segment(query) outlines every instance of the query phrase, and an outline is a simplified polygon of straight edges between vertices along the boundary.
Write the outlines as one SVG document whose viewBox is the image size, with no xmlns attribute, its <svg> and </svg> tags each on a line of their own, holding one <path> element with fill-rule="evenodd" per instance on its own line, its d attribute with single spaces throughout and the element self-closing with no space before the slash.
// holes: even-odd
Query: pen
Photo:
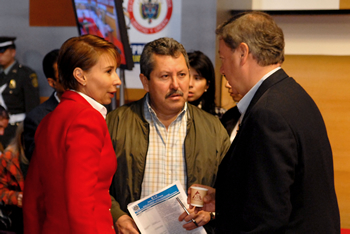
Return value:
<svg viewBox="0 0 350 234">
<path fill-rule="evenodd" d="M 188 215 L 190 215 L 189 211 L 187 209 L 178 197 L 176 199 L 185 211 Z M 198 226 L 197 222 L 193 219 L 191 219 L 194 224 L 198 227 Z"/>
</svg>

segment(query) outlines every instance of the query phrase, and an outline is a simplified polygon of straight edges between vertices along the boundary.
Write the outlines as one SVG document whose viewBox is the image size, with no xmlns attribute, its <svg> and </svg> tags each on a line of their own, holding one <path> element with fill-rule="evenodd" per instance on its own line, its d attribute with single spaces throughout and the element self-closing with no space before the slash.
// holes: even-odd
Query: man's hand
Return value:
<svg viewBox="0 0 350 234">
<path fill-rule="evenodd" d="M 184 220 L 189 223 L 184 224 L 183 227 L 187 230 L 192 230 L 198 227 L 192 222 L 188 222 L 191 221 L 193 219 L 195 220 L 198 226 L 202 226 L 206 224 L 210 221 L 211 217 L 210 216 L 210 212 L 202 211 L 195 213 L 195 208 L 193 207 L 192 209 L 188 209 L 188 210 L 190 213 L 190 215 L 186 215 L 188 214 L 185 212 L 179 216 L 179 220 L 180 222 Z"/>
<path fill-rule="evenodd" d="M 203 199 L 204 202 L 203 207 L 196 207 L 195 212 L 196 213 L 202 210 L 205 211 L 211 212 L 215 212 L 215 198 L 216 190 L 213 188 L 208 186 L 197 184 L 193 184 L 192 186 L 207 188 L 208 190 L 207 194 Z M 191 195 L 191 188 L 189 188 L 188 191 L 188 196 L 187 201 L 189 205 L 192 202 L 190 201 Z M 190 209 L 194 207 L 190 205 Z"/>
<path fill-rule="evenodd" d="M 22 207 L 23 193 L 24 192 L 19 192 L 18 196 L 17 197 L 17 206 L 21 208 Z"/>
<path fill-rule="evenodd" d="M 137 227 L 134 221 L 130 216 L 126 215 L 122 215 L 115 223 L 116 231 L 119 234 L 139 234 L 138 228 Z"/>
</svg>

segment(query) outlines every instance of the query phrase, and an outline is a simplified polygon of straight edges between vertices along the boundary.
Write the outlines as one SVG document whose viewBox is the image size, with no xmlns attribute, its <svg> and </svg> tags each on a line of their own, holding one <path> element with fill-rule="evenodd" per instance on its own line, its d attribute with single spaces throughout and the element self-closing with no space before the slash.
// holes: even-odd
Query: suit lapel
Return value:
<svg viewBox="0 0 350 234">
<path fill-rule="evenodd" d="M 231 159 L 229 160 L 233 160 L 233 151 L 234 151 L 237 144 L 240 145 L 240 137 L 242 133 L 241 131 L 244 131 L 244 125 L 246 120 L 249 115 L 251 110 L 254 106 L 264 94 L 266 92 L 273 86 L 278 83 L 287 78 L 288 78 L 288 76 L 284 71 L 283 69 L 280 69 L 274 73 L 264 81 L 258 89 L 250 103 L 247 109 L 243 119 L 239 130 L 233 142 L 232 143 L 227 155 L 231 155 Z"/>
<path fill-rule="evenodd" d="M 249 118 L 250 111 L 259 100 L 264 94 L 267 91 L 274 85 L 289 77 L 288 76 L 284 71 L 282 68 L 274 73 L 264 81 L 258 89 L 249 105 L 242 121 L 240 129 L 232 143 L 230 148 L 220 165 L 220 167 L 227 167 L 224 165 L 232 165 L 230 161 L 235 159 L 234 153 L 236 146 L 238 147 L 241 145 L 240 140 L 241 135 L 244 130 L 244 125 L 247 118 L 248 116 Z M 229 171 L 228 167 L 227 170 Z"/>
<path fill-rule="evenodd" d="M 258 89 L 250 103 L 248 107 L 244 116 L 244 118 L 242 121 L 242 126 L 244 123 L 244 119 L 248 116 L 249 116 L 250 111 L 263 95 L 263 94 L 273 86 L 276 84 L 289 77 L 284 71 L 283 69 L 280 69 L 274 73 L 264 81 Z"/>
</svg>

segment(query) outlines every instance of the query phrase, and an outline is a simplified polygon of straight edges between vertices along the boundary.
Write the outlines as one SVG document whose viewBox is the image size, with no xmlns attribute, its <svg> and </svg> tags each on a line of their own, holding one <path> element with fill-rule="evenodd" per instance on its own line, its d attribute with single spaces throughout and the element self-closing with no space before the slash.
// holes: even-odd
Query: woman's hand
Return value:
<svg viewBox="0 0 350 234">
<path fill-rule="evenodd" d="M 17 198 L 17 206 L 21 208 L 22 207 L 23 193 L 24 192 L 19 192 Z"/>
</svg>

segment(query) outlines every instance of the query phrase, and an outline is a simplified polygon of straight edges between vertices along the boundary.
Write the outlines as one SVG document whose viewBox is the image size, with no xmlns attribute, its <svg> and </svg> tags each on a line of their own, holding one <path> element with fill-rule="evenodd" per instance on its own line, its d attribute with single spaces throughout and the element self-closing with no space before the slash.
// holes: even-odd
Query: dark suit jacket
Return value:
<svg viewBox="0 0 350 234">
<path fill-rule="evenodd" d="M 36 107 L 26 115 L 26 117 L 24 121 L 24 131 L 23 133 L 25 149 L 25 154 L 29 161 L 30 160 L 34 150 L 35 145 L 34 140 L 34 136 L 37 128 L 42 119 L 49 113 L 55 109 L 58 104 L 58 102 L 54 95 L 55 91 L 50 97 L 50 98 L 38 106 Z"/>
<path fill-rule="evenodd" d="M 229 136 L 231 136 L 231 134 L 238 121 L 240 117 L 240 113 L 238 110 L 237 106 L 235 106 L 226 111 L 225 113 L 220 120 L 223 125 L 227 131 Z"/>
<path fill-rule="evenodd" d="M 315 103 L 302 87 L 291 78 L 281 69 L 265 80 L 257 91 L 250 104 L 242 121 L 240 129 L 228 152 L 220 166 L 216 186 L 216 204 L 218 233 L 340 233 L 340 221 L 337 200 L 334 188 L 333 162 L 331 149 L 323 119 Z"/>
<path fill-rule="evenodd" d="M 24 233 L 32 234 L 43 233 L 79 233 L 94 234 L 98 233 L 109 234 L 115 233 L 112 217 L 110 212 L 111 204 L 111 199 L 108 191 L 114 174 L 117 168 L 117 161 L 105 120 L 101 114 L 95 109 L 81 96 L 77 93 L 72 91 L 65 91 L 58 106 L 42 120 L 38 127 L 35 137 L 36 145 L 25 182 L 23 200 Z"/>
</svg>

